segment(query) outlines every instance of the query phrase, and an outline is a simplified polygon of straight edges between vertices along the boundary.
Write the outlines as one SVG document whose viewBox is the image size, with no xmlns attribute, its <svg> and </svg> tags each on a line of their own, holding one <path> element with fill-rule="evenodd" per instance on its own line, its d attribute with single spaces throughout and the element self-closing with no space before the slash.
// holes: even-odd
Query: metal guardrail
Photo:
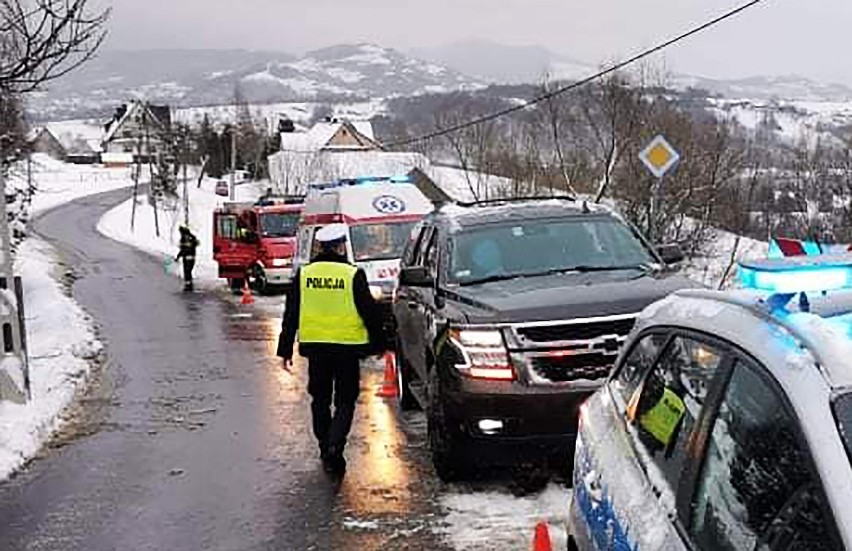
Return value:
<svg viewBox="0 0 852 551">
<path fill-rule="evenodd" d="M 25 326 L 25 318 L 22 281 L 20 277 L 13 277 L 13 289 L 8 289 L 8 279 L 0 275 L 0 346 L 0 399 L 17 403 L 25 403 L 31 396 L 30 378 Z"/>
</svg>

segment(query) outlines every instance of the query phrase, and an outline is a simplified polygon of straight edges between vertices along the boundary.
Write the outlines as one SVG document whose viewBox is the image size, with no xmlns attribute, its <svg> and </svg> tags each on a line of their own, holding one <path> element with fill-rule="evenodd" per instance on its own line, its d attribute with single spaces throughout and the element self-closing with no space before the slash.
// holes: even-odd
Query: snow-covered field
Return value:
<svg viewBox="0 0 852 551">
<path fill-rule="evenodd" d="M 747 99 L 710 99 L 711 111 L 720 118 L 732 118 L 749 130 L 755 131 L 767 118 L 775 124 L 774 130 L 780 139 L 790 144 L 795 144 L 803 139 L 807 139 L 811 145 L 821 136 L 831 139 L 830 129 L 848 126 L 852 121 L 852 102 L 839 102 L 796 100 L 775 100 L 771 101 Z"/>
<path fill-rule="evenodd" d="M 4 479 L 28 461 L 63 423 L 62 413 L 85 383 L 91 361 L 102 348 L 94 333 L 92 320 L 67 294 L 59 280 L 64 270 L 51 246 L 37 237 L 29 237 L 19 245 L 15 264 L 16 274 L 22 277 L 24 288 L 27 338 L 29 351 L 32 399 L 23 406 L 0 401 L 0 480 Z M 92 166 L 67 165 L 43 156 L 34 156 L 33 174 L 37 187 L 30 210 L 32 215 L 80 197 L 130 185 L 129 172 Z M 9 183 L 10 187 L 19 187 L 26 183 L 18 166 Z"/>
</svg>

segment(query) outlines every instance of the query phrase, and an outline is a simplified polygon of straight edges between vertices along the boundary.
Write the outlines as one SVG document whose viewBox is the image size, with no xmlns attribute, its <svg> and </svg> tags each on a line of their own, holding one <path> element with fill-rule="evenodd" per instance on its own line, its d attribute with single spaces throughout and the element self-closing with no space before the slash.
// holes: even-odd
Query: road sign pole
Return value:
<svg viewBox="0 0 852 551">
<path fill-rule="evenodd" d="M 664 180 L 664 176 L 660 176 L 656 181 L 653 187 L 651 196 L 649 222 L 648 228 L 649 234 L 649 239 L 653 242 L 661 238 L 658 234 L 660 228 L 659 219 L 659 213 L 662 212 L 662 193 Z"/>
</svg>

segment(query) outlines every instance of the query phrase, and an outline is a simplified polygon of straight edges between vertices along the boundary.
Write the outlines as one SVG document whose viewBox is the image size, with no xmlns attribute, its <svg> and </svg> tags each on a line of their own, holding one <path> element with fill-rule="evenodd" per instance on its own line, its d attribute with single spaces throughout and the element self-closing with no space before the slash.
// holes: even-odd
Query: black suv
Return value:
<svg viewBox="0 0 852 551">
<path fill-rule="evenodd" d="M 666 265 L 683 259 L 678 247 L 652 248 L 634 228 L 609 209 L 567 199 L 540 199 L 444 206 L 424 219 L 404 253 L 394 311 L 397 325 L 400 401 L 402 409 L 424 408 L 427 412 L 429 440 L 436 472 L 444 481 L 455 477 L 474 464 L 512 465 L 552 458 L 569 460 L 576 432 L 579 405 L 604 382 L 641 309 L 676 290 L 695 285 L 671 272 Z"/>
</svg>

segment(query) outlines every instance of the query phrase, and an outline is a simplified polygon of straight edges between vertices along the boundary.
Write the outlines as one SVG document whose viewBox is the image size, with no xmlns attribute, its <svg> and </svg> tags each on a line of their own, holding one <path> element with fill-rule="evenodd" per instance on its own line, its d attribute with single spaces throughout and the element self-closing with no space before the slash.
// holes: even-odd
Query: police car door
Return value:
<svg viewBox="0 0 852 551">
<path fill-rule="evenodd" d="M 689 454 L 702 430 L 702 411 L 722 365 L 727 361 L 726 348 L 698 336 L 656 329 L 640 335 L 622 359 L 617 370 L 602 392 L 598 393 L 584 406 L 575 457 L 574 498 L 572 526 L 579 548 L 622 551 L 651 550 L 688 550 L 681 537 L 682 525 L 678 512 Z"/>
<path fill-rule="evenodd" d="M 775 383 L 769 371 L 744 355 L 731 363 L 728 387 L 719 398 L 717 411 L 707 438 L 703 458 L 697 456 L 694 481 L 694 498 L 690 500 L 688 516 L 688 535 L 694 548 L 703 551 L 721 551 L 745 549 L 831 551 L 843 548 L 827 502 L 823 480 L 818 476 L 807 441 L 799 429 L 797 416 L 787 402 L 780 386 Z"/>
</svg>

